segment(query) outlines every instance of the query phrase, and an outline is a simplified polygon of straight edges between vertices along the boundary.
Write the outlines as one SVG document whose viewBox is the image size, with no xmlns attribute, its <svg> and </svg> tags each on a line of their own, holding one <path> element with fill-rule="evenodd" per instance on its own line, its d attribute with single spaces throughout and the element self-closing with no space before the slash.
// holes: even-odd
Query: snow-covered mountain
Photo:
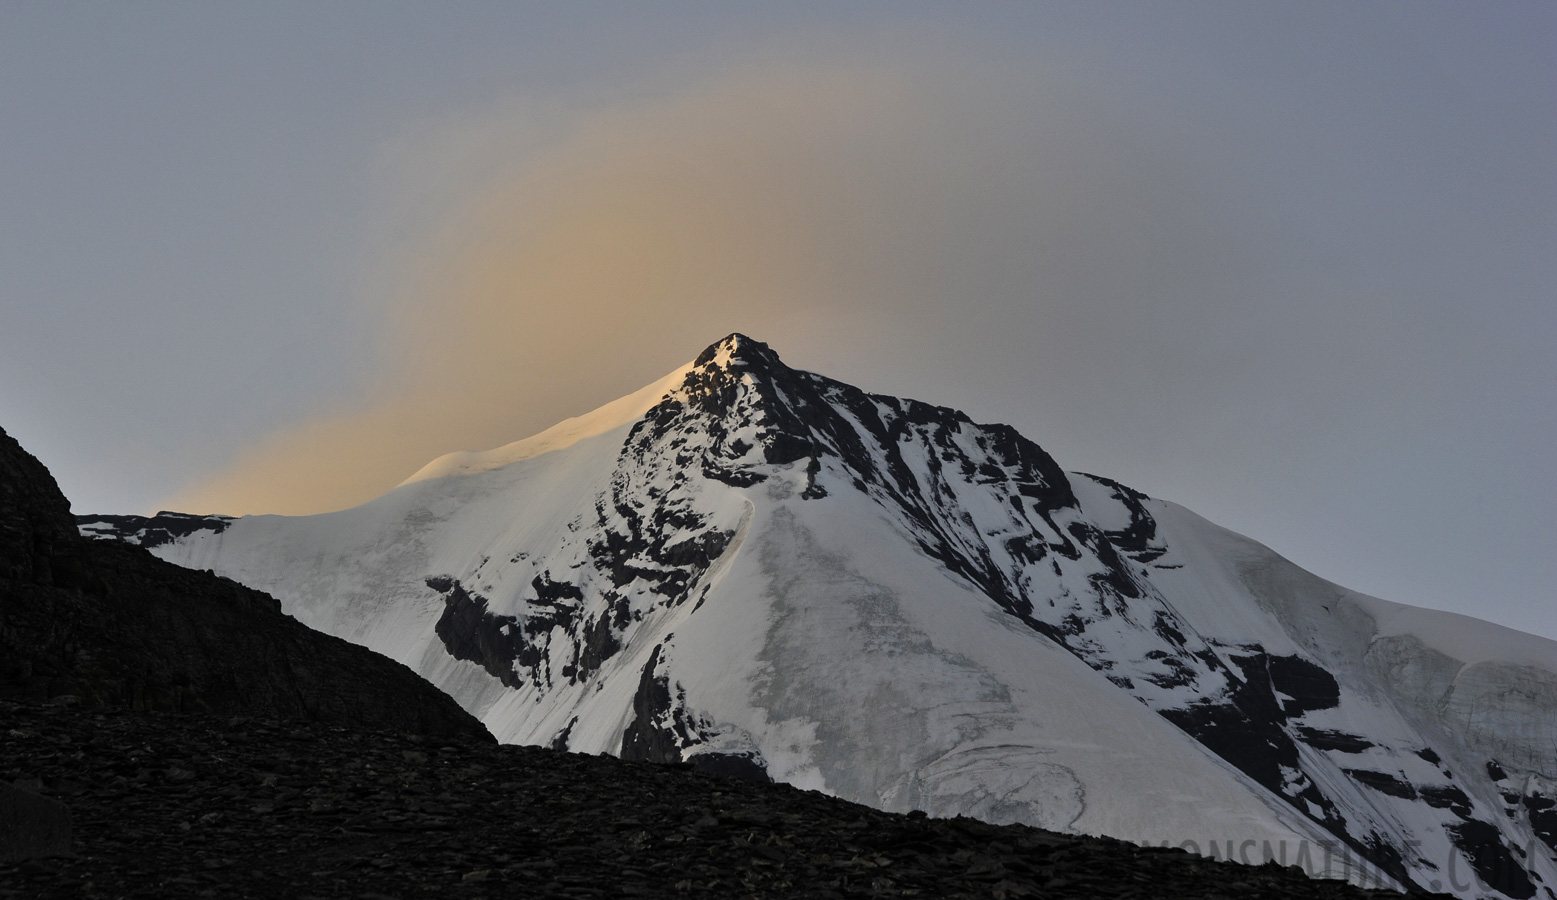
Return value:
<svg viewBox="0 0 1557 900">
<path fill-rule="evenodd" d="M 1301 570 L 1262 545 L 1103 477 L 1065 472 L 1039 446 L 1005 425 L 978 425 L 954 410 L 878 395 L 784 365 L 765 344 L 733 334 L 663 380 L 592 413 L 496 451 L 445 455 L 384 496 L 354 509 L 309 517 L 82 517 L 84 533 L 144 541 L 161 557 L 272 592 L 297 619 L 405 662 L 451 694 L 502 740 L 673 761 L 826 791 L 873 806 L 1105 834 L 1394 886 L 1521 898 L 1557 892 L 1557 644 L 1466 617 L 1403 606 L 1349 591 Z"/>
</svg>

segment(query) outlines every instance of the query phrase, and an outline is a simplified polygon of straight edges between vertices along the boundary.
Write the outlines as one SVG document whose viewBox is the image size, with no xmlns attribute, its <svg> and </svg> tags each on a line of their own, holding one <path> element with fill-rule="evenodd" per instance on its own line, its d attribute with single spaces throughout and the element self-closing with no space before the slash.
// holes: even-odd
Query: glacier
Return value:
<svg viewBox="0 0 1557 900">
<path fill-rule="evenodd" d="M 1271 860 L 1367 885 L 1519 898 L 1557 893 L 1557 644 L 1481 621 L 1363 596 L 1308 573 L 1256 542 L 1104 477 L 1065 471 L 1040 447 L 1007 426 L 978 424 L 959 411 L 877 394 L 785 365 L 767 345 L 737 333 L 645 389 L 505 448 L 439 457 L 389 493 L 354 509 L 306 517 L 79 516 L 83 534 L 144 542 L 156 555 L 273 593 L 296 619 L 404 662 L 451 695 L 503 741 L 692 765 L 826 792 L 880 808 L 1106 835 L 1256 862 Z"/>
</svg>

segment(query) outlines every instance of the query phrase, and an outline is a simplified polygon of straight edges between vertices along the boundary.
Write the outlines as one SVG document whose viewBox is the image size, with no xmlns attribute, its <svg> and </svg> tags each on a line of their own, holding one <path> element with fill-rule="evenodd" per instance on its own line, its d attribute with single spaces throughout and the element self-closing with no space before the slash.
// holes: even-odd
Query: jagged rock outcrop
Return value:
<svg viewBox="0 0 1557 900">
<path fill-rule="evenodd" d="M 133 708 L 300 719 L 420 733 L 488 736 L 485 728 L 447 696 L 402 665 L 342 639 L 314 631 L 282 613 L 275 598 L 209 572 L 186 569 L 155 558 L 144 549 L 119 542 L 90 541 L 79 536 L 68 502 L 45 467 L 0 429 L 0 696 L 75 703 L 90 707 L 128 706 Z"/>
</svg>

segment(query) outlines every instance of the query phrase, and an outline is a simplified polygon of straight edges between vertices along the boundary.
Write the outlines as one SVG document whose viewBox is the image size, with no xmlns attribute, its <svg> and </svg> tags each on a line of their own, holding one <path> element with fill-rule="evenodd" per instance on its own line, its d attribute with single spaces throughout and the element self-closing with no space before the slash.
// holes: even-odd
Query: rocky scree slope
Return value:
<svg viewBox="0 0 1557 900">
<path fill-rule="evenodd" d="M 68 502 L 45 467 L 0 429 L 0 697 L 78 703 L 87 707 L 113 707 L 268 716 L 491 740 L 484 727 L 446 695 L 401 664 L 339 638 L 314 631 L 281 612 L 277 599 L 223 577 L 174 565 L 126 543 L 90 541 L 79 536 Z"/>
<path fill-rule="evenodd" d="M 116 709 L 95 710 L 0 701 L 0 777 L 66 802 L 75 820 L 76 854 L 0 867 L 0 898 L 344 898 L 497 897 L 838 898 L 1239 898 L 1361 900 L 1401 896 L 1308 879 L 1298 869 L 1211 861 L 1172 850 L 979 822 L 884 813 L 816 793 L 695 772 L 688 765 L 663 766 L 461 738 L 437 738 L 244 717 L 225 718 Z"/>
</svg>

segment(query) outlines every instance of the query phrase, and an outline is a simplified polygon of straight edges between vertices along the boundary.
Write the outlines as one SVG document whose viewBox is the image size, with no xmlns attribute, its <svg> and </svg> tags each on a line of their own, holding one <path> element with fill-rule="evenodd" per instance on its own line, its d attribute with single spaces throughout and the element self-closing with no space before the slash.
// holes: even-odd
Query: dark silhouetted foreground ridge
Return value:
<svg viewBox="0 0 1557 900">
<path fill-rule="evenodd" d="M 0 702 L 0 778 L 65 801 L 74 816 L 76 856 L 0 866 L 0 898 L 221 897 L 292 898 L 549 897 L 1294 898 L 1398 897 L 1307 878 L 1297 869 L 1215 862 L 1172 849 L 1144 848 L 1111 839 L 1065 836 L 1028 827 L 885 813 L 812 792 L 667 766 L 458 738 L 441 739 L 274 721 Z"/>
<path fill-rule="evenodd" d="M 0 697 L 75 703 L 85 706 L 271 716 L 400 731 L 491 739 L 482 725 L 449 698 L 406 667 L 370 650 L 313 630 L 282 613 L 275 598 L 210 573 L 190 570 L 155 558 L 144 549 L 113 541 L 90 541 L 79 535 L 67 501 L 47 469 L 0 429 Z"/>
</svg>

